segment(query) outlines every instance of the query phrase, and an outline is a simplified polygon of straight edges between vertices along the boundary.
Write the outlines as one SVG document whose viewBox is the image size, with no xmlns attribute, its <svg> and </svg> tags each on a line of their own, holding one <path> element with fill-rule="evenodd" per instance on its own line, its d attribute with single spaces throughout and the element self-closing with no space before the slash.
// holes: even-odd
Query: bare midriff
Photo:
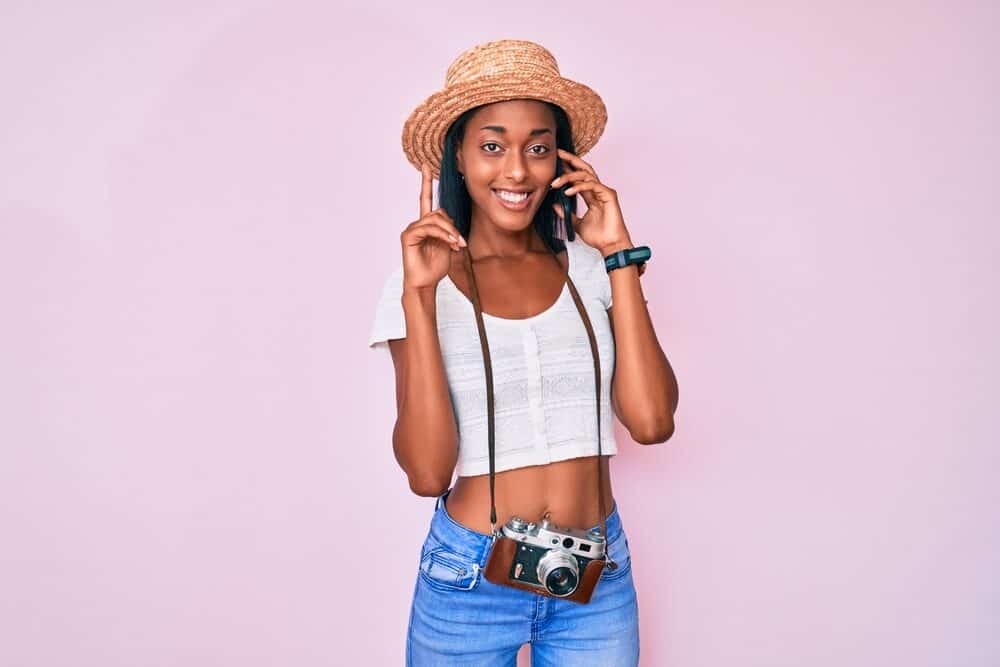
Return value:
<svg viewBox="0 0 1000 667">
<path fill-rule="evenodd" d="M 589 456 L 495 473 L 495 501 L 498 531 L 512 515 L 536 523 L 549 511 L 549 521 L 560 527 L 585 530 L 600 524 L 597 457 Z M 459 477 L 446 500 L 446 508 L 449 515 L 460 524 L 476 532 L 490 535 L 490 487 L 488 474 L 468 477 Z M 602 515 L 606 518 L 613 506 L 608 456 L 601 456 L 605 504 Z"/>
<path fill-rule="evenodd" d="M 597 455 L 502 471 L 495 474 L 495 501 L 498 531 L 512 515 L 536 523 L 548 512 L 551 523 L 563 528 L 587 529 L 600 523 Z M 476 278 L 481 293 L 491 295 L 489 314 L 506 319 L 522 317 L 518 310 L 526 308 L 531 313 L 539 313 L 552 305 L 564 285 L 568 258 L 566 251 L 559 253 L 555 263 L 538 238 L 536 248 L 522 257 L 522 263 L 505 266 L 494 259 L 478 262 Z M 458 523 L 478 533 L 490 535 L 490 486 L 488 473 L 474 476 L 459 476 L 446 501 L 447 512 Z M 456 253 L 449 273 L 453 283 L 471 303 L 471 290 L 465 267 Z M 604 492 L 603 517 L 607 517 L 613 506 L 608 455 L 601 456 Z"/>
</svg>

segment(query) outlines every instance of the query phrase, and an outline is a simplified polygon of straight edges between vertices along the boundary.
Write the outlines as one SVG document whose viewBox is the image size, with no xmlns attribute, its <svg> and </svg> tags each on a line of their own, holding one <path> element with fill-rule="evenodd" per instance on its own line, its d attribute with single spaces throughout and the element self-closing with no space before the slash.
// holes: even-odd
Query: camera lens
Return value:
<svg viewBox="0 0 1000 667">
<path fill-rule="evenodd" d="M 538 579 L 552 595 L 563 597 L 570 595 L 577 589 L 579 581 L 577 560 L 573 557 L 563 552 L 551 551 L 538 562 Z"/>
<path fill-rule="evenodd" d="M 567 567 L 559 567 L 552 571 L 548 576 L 545 582 L 546 589 L 555 595 L 565 596 L 570 594 L 577 588 L 577 576 Z"/>
</svg>

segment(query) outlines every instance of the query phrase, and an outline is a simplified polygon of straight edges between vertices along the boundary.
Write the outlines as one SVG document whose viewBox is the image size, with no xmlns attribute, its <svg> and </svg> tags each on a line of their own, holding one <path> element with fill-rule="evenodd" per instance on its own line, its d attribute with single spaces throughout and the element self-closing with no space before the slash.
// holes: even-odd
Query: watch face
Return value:
<svg viewBox="0 0 1000 667">
<path fill-rule="evenodd" d="M 646 262 L 651 256 L 651 250 L 647 245 L 633 248 L 624 249 L 614 253 L 605 258 L 605 263 L 607 271 L 633 264 L 638 265 L 640 276 Z"/>
</svg>

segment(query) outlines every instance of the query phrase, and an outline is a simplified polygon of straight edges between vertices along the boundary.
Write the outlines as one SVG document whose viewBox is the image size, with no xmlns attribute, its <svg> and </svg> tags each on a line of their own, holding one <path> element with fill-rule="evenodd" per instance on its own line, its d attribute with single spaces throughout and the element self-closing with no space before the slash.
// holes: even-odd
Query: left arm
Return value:
<svg viewBox="0 0 1000 667">
<path fill-rule="evenodd" d="M 678 386 L 674 372 L 657 339 L 641 288 L 638 266 L 630 265 L 611 271 L 609 275 L 614 305 L 607 310 L 615 344 L 615 368 L 612 384 L 611 399 L 614 412 L 636 442 L 643 444 L 653 444 L 667 441 L 674 431 L 674 416 L 678 401 Z M 601 249 L 602 256 L 607 256 L 620 249 L 634 247 L 630 241 L 617 246 Z"/>
<path fill-rule="evenodd" d="M 678 388 L 674 373 L 656 337 L 640 286 L 638 266 L 630 265 L 610 272 L 609 276 L 614 306 L 607 309 L 616 348 L 615 370 L 612 385 L 611 399 L 614 412 L 636 442 L 647 445 L 663 442 L 670 438 L 674 430 L 674 415 L 678 400 Z M 585 242 L 606 256 L 621 249 L 633 247 L 631 238 L 625 226 L 616 191 L 602 183 L 591 165 L 572 153 L 558 148 L 558 157 L 575 170 L 563 173 L 551 183 L 551 188 L 571 184 L 565 191 L 566 196 L 580 194 L 587 204 L 587 212 L 582 218 L 573 214 L 571 221 L 575 232 Z M 562 220 L 563 214 L 560 206 L 554 205 L 555 212 Z"/>
</svg>

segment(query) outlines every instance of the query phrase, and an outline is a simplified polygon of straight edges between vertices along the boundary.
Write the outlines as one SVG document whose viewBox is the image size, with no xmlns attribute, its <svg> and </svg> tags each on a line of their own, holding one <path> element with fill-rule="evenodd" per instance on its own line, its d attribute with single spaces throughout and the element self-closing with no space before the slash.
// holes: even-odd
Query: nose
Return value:
<svg viewBox="0 0 1000 667">
<path fill-rule="evenodd" d="M 504 174 L 506 178 L 513 182 L 518 183 L 524 180 L 527 171 L 526 167 L 525 158 L 519 151 L 510 151 L 506 157 L 504 168 Z"/>
</svg>

